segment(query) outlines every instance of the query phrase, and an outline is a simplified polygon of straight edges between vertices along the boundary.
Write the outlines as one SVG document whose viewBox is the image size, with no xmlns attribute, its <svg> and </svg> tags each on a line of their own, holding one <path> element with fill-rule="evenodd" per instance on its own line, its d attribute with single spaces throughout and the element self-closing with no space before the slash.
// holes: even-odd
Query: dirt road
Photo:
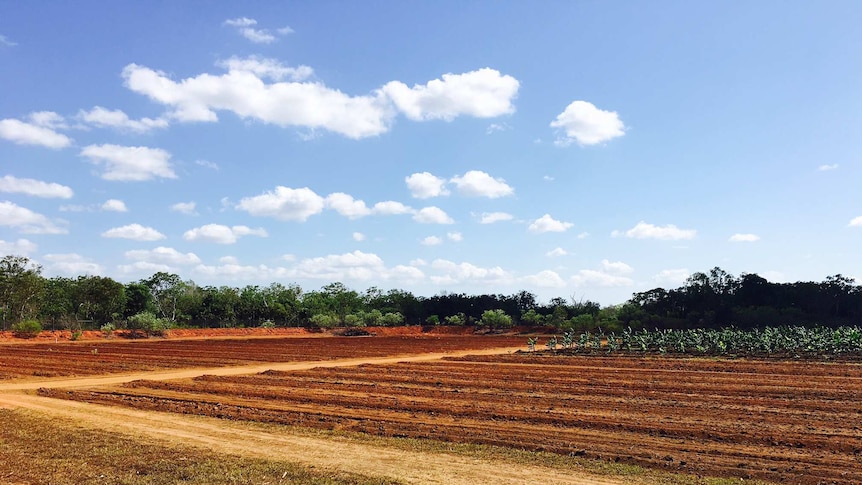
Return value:
<svg viewBox="0 0 862 485">
<path fill-rule="evenodd" d="M 201 446 L 217 452 L 295 462 L 325 469 L 337 469 L 373 476 L 384 476 L 410 483 L 435 484 L 521 484 L 535 481 L 538 476 L 546 483 L 573 484 L 619 484 L 631 482 L 538 466 L 528 466 L 443 453 L 412 451 L 376 445 L 338 437 L 316 437 L 293 433 L 288 430 L 269 431 L 246 424 L 210 418 L 137 410 L 46 398 L 33 395 L 32 390 L 42 387 L 61 388 L 78 388 L 122 383 L 140 379 L 165 380 L 196 377 L 202 375 L 236 375 L 256 373 L 270 369 L 288 371 L 314 368 L 438 360 L 442 357 L 482 353 L 507 353 L 518 349 L 505 348 L 399 357 L 344 359 L 334 361 L 275 364 L 259 364 L 231 367 L 205 368 L 135 373 L 131 374 L 16 382 L 0 384 L 0 406 L 25 409 L 86 427 L 132 435 L 161 439 L 173 443 Z"/>
</svg>

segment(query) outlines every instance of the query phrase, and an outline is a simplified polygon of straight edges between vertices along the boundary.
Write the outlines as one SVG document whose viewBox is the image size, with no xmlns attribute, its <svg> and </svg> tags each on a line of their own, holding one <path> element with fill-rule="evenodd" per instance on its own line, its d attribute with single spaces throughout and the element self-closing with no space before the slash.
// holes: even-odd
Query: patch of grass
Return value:
<svg viewBox="0 0 862 485">
<path fill-rule="evenodd" d="M 399 483 L 383 478 L 377 478 L 348 473 L 314 470 L 306 466 L 287 462 L 246 458 L 214 453 L 202 448 L 172 445 L 146 438 L 131 439 L 124 435 L 75 427 L 71 425 L 46 420 L 41 416 L 25 411 L 0 409 L 0 483 L 19 484 L 101 484 L 144 485 L 175 483 L 194 485 L 223 484 L 249 484 L 378 485 Z"/>
<path fill-rule="evenodd" d="M 770 485 L 772 482 L 750 479 L 705 477 L 682 473 L 676 473 L 648 468 L 636 465 L 564 455 L 547 452 L 537 452 L 491 445 L 456 443 L 428 439 L 383 437 L 357 432 L 318 429 L 268 423 L 244 422 L 250 428 L 272 431 L 288 429 L 290 434 L 365 443 L 371 445 L 409 451 L 432 453 L 443 453 L 492 461 L 498 461 L 529 466 L 541 466 L 563 471 L 578 472 L 620 479 L 629 484 L 648 485 L 738 485 L 742 483 L 749 485 Z"/>
</svg>

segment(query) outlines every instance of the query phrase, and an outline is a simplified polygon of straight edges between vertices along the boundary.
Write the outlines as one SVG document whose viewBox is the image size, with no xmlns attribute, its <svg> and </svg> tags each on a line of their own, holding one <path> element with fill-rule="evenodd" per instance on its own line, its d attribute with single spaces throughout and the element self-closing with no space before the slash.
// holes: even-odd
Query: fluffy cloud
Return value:
<svg viewBox="0 0 862 485">
<path fill-rule="evenodd" d="M 729 239 L 729 242 L 755 242 L 760 240 L 760 237 L 754 234 L 738 234 L 740 233 L 732 235 Z"/>
<path fill-rule="evenodd" d="M 450 232 L 448 233 L 447 234 L 447 238 L 452 241 L 457 242 L 459 242 L 463 240 L 463 235 L 459 232 Z"/>
<path fill-rule="evenodd" d="M 64 234 L 69 233 L 67 229 L 56 222 L 52 221 L 44 215 L 37 213 L 8 201 L 2 201 L 0 204 L 0 226 L 6 226 L 18 229 L 21 232 L 27 234 Z"/>
<path fill-rule="evenodd" d="M 568 253 L 567 251 L 560 247 L 558 247 L 544 254 L 547 256 L 550 257 L 558 257 L 567 255 Z"/>
<path fill-rule="evenodd" d="M 166 178 L 177 178 L 169 161 L 171 157 L 170 153 L 162 149 L 143 147 L 131 147 L 108 144 L 102 145 L 89 145 L 82 150 L 80 155 L 87 158 L 95 165 L 105 165 L 101 178 L 114 181 L 146 181 L 157 177 Z"/>
<path fill-rule="evenodd" d="M 485 268 L 477 266 L 467 262 L 457 263 L 448 260 L 438 259 L 431 263 L 431 268 L 441 273 L 430 277 L 435 284 L 454 284 L 467 282 L 489 284 L 507 284 L 513 281 L 512 275 L 498 266 L 490 268 Z"/>
<path fill-rule="evenodd" d="M 221 64 L 230 70 L 222 75 L 203 74 L 175 81 L 162 72 L 134 64 L 127 65 L 123 71 L 126 87 L 170 108 L 169 116 L 179 121 L 213 122 L 218 120 L 217 111 L 229 111 L 244 119 L 252 119 L 284 127 L 304 127 L 312 130 L 323 129 L 355 139 L 379 135 L 388 131 L 399 109 L 412 119 L 450 119 L 463 115 L 482 117 L 495 116 L 513 111 L 511 102 L 517 90 L 517 81 L 509 76 L 502 76 L 496 71 L 484 69 L 459 75 L 445 75 L 443 81 L 437 80 L 411 88 L 395 80 L 369 95 L 351 96 L 318 82 L 282 81 L 266 83 L 263 78 L 294 77 L 310 74 L 310 68 L 288 68 L 272 60 L 250 58 L 228 60 Z"/>
<path fill-rule="evenodd" d="M 618 262 L 612 262 L 606 259 L 602 260 L 602 267 L 603 271 L 607 273 L 620 274 L 629 274 L 634 272 L 634 269 L 626 263 L 620 261 Z"/>
<path fill-rule="evenodd" d="M 108 238 L 117 238 L 130 239 L 140 241 L 152 241 L 164 239 L 166 236 L 155 229 L 150 227 L 146 227 L 136 223 L 111 229 L 102 233 L 101 236 Z"/>
<path fill-rule="evenodd" d="M 853 227 L 862 227 L 862 216 L 858 216 L 853 219 L 849 222 L 848 226 Z"/>
<path fill-rule="evenodd" d="M 0 254 L 7 255 L 27 255 L 36 251 L 38 246 L 34 243 L 26 239 L 19 239 L 16 241 L 8 241 L 0 240 Z"/>
<path fill-rule="evenodd" d="M 350 253 L 305 259 L 299 262 L 289 273 L 291 277 L 297 278 L 320 279 L 333 281 L 348 280 L 368 280 L 376 278 L 382 278 L 386 280 L 417 281 L 424 278 L 424 273 L 417 268 L 399 265 L 388 269 L 381 258 L 375 254 L 362 252 L 357 250 Z"/>
<path fill-rule="evenodd" d="M 422 172 L 420 173 L 415 173 L 405 178 L 407 186 L 411 193 L 412 197 L 422 199 L 448 195 L 449 193 L 445 186 L 447 180 L 435 176 L 428 172 Z"/>
<path fill-rule="evenodd" d="M 245 211 L 254 216 L 264 216 L 273 217 L 280 220 L 299 221 L 305 221 L 309 217 L 320 213 L 324 208 L 326 200 L 307 187 L 296 189 L 278 186 L 274 191 L 270 191 L 258 196 L 243 198 L 237 206 L 240 209 Z"/>
<path fill-rule="evenodd" d="M 171 211 L 180 213 L 188 215 L 198 215 L 195 202 L 182 202 L 174 204 L 170 207 Z"/>
<path fill-rule="evenodd" d="M 236 28 L 237 32 L 251 42 L 261 44 L 267 44 L 277 41 L 277 35 L 285 35 L 295 32 L 289 27 L 277 28 L 274 33 L 268 29 L 256 28 L 257 20 L 245 17 L 225 20 L 224 25 Z"/>
<path fill-rule="evenodd" d="M 462 176 L 455 176 L 450 181 L 454 184 L 461 195 L 477 197 L 497 198 L 512 195 L 515 191 L 502 179 L 498 178 L 494 178 L 487 173 L 480 171 L 472 170 L 467 172 Z"/>
<path fill-rule="evenodd" d="M 125 252 L 125 257 L 130 260 L 135 261 L 141 261 L 153 263 L 158 263 L 172 265 L 188 265 L 201 263 L 200 258 L 193 253 L 181 253 L 173 248 L 167 247 L 158 247 L 151 250 L 133 250 Z"/>
<path fill-rule="evenodd" d="M 55 183 L 50 183 L 28 178 L 19 178 L 9 175 L 0 178 L 0 192 L 17 193 L 46 198 L 62 198 L 67 199 L 73 196 L 73 190 L 69 187 Z"/>
<path fill-rule="evenodd" d="M 16 119 L 4 119 L 0 121 L 0 138 L 10 141 L 17 144 L 30 145 L 37 145 L 53 149 L 59 149 L 67 147 L 73 142 L 69 137 L 59 133 L 48 127 L 38 125 L 24 122 Z"/>
<path fill-rule="evenodd" d="M 375 204 L 372 209 L 372 212 L 376 214 L 391 215 L 395 215 L 411 213 L 415 211 L 410 207 L 399 202 L 393 201 L 383 201 Z"/>
<path fill-rule="evenodd" d="M 544 288 L 560 288 L 566 286 L 566 282 L 555 272 L 550 270 L 543 270 L 536 274 L 523 277 L 522 281 L 534 286 Z"/>
<path fill-rule="evenodd" d="M 513 216 L 510 214 L 503 212 L 494 212 L 490 213 L 482 213 L 480 217 L 480 224 L 491 224 L 496 222 L 512 220 Z"/>
<path fill-rule="evenodd" d="M 98 275 L 103 273 L 103 267 L 87 258 L 74 253 L 66 254 L 45 254 L 44 259 L 49 263 L 45 266 L 48 272 L 75 276 L 84 275 Z"/>
<path fill-rule="evenodd" d="M 357 232 L 353 232 L 352 236 L 353 240 L 359 242 L 363 241 L 367 238 L 366 237 L 363 233 Z"/>
<path fill-rule="evenodd" d="M 534 233 L 557 232 L 563 232 L 573 226 L 573 223 L 559 221 L 552 218 L 549 214 L 546 214 L 534 221 L 528 228 L 529 231 Z"/>
<path fill-rule="evenodd" d="M 128 210 L 125 204 L 122 200 L 114 199 L 110 199 L 101 204 L 101 210 L 105 211 L 120 212 L 127 212 Z"/>
<path fill-rule="evenodd" d="M 393 114 L 385 101 L 378 96 L 350 96 L 319 83 L 305 82 L 281 82 L 267 84 L 253 72 L 242 70 L 232 70 L 220 76 L 205 74 L 175 82 L 163 73 L 141 66 L 131 64 L 124 69 L 123 74 L 128 88 L 157 102 L 171 107 L 170 116 L 180 121 L 213 122 L 218 120 L 216 111 L 223 110 L 230 111 L 244 119 L 253 119 L 284 127 L 293 126 L 314 129 L 321 128 L 355 139 L 378 135 L 387 131 Z"/>
<path fill-rule="evenodd" d="M 430 246 L 434 246 L 442 244 L 443 240 L 440 237 L 436 236 L 429 236 L 424 238 L 421 242 L 422 245 Z"/>
<path fill-rule="evenodd" d="M 266 78 L 276 81 L 281 81 L 287 79 L 293 81 L 301 81 L 311 77 L 314 71 L 311 67 L 302 65 L 297 67 L 292 67 L 281 64 L 278 60 L 253 56 L 245 58 L 240 58 L 235 56 L 226 60 L 220 61 L 216 65 L 230 71 L 236 71 L 249 72 L 260 78 Z"/>
<path fill-rule="evenodd" d="M 515 109 L 512 103 L 519 89 L 519 81 L 512 77 L 490 68 L 484 68 L 462 74 L 444 74 L 441 79 L 433 80 L 424 85 L 415 85 L 411 88 L 399 81 L 389 82 L 381 88 L 381 92 L 388 96 L 399 110 L 412 120 L 426 120 L 439 119 L 450 121 L 462 114 L 482 118 L 488 118 L 513 113 Z"/>
<path fill-rule="evenodd" d="M 616 112 L 600 110 L 591 103 L 579 100 L 571 103 L 549 126 L 562 132 L 555 143 L 564 147 L 575 141 L 582 146 L 602 143 L 624 135 L 625 127 Z"/>
<path fill-rule="evenodd" d="M 154 119 L 148 118 L 142 118 L 139 120 L 130 119 L 126 113 L 121 110 L 110 110 L 100 106 L 96 106 L 89 111 L 80 110 L 78 114 L 78 119 L 96 127 L 117 129 L 123 131 L 129 131 L 139 133 L 144 133 L 154 129 L 165 128 L 169 126 L 168 120 L 161 118 Z"/>
<path fill-rule="evenodd" d="M 144 275 L 148 276 L 158 272 L 173 273 L 177 273 L 178 269 L 172 266 L 165 264 L 149 262 L 150 261 L 137 261 L 130 264 L 117 266 L 118 270 L 124 275 Z"/>
<path fill-rule="evenodd" d="M 688 269 L 681 268 L 679 269 L 669 269 L 663 270 L 654 276 L 653 280 L 660 284 L 675 286 L 679 285 L 685 282 L 690 275 Z"/>
<path fill-rule="evenodd" d="M 580 287 L 617 287 L 630 286 L 634 283 L 633 280 L 627 277 L 611 274 L 605 272 L 592 270 L 581 270 L 571 278 L 575 286 Z"/>
<path fill-rule="evenodd" d="M 434 206 L 425 207 L 414 214 L 413 219 L 417 222 L 427 224 L 453 224 L 454 220 L 450 217 L 441 209 Z"/>
<path fill-rule="evenodd" d="M 689 229 L 681 229 L 672 224 L 662 226 L 658 226 L 641 221 L 638 224 L 624 233 L 625 237 L 640 239 L 678 240 L 687 240 L 695 238 L 697 230 Z M 618 236 L 622 233 L 618 231 L 614 231 L 613 236 Z"/>
<path fill-rule="evenodd" d="M 326 207 L 334 210 L 343 216 L 353 219 L 364 217 L 373 213 L 366 205 L 364 201 L 360 200 L 356 200 L 350 195 L 343 193 L 334 193 L 327 196 L 325 200 Z"/>
<path fill-rule="evenodd" d="M 268 233 L 262 228 L 253 229 L 243 225 L 232 226 L 232 227 L 216 224 L 209 224 L 189 230 L 184 233 L 183 238 L 188 241 L 210 242 L 220 244 L 235 244 L 240 237 L 248 235 L 253 235 L 261 237 L 267 237 Z"/>
</svg>

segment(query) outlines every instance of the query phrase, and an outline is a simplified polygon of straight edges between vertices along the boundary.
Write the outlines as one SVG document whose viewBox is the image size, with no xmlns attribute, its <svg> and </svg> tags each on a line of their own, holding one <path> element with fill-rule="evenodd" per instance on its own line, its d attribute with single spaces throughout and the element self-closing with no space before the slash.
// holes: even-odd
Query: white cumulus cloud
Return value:
<svg viewBox="0 0 862 485">
<path fill-rule="evenodd" d="M 421 240 L 421 244 L 427 246 L 434 246 L 442 244 L 443 240 L 440 237 L 436 236 L 428 236 Z"/>
<path fill-rule="evenodd" d="M 279 38 L 276 36 L 283 36 L 295 32 L 289 27 L 284 27 L 276 29 L 274 33 L 268 29 L 256 27 L 258 23 L 255 19 L 244 17 L 239 18 L 224 20 L 224 25 L 234 27 L 238 33 L 251 42 L 259 44 L 269 44 L 274 42 Z"/>
<path fill-rule="evenodd" d="M 496 222 L 513 220 L 511 219 L 515 218 L 510 214 L 503 212 L 495 212 L 487 213 L 481 213 L 480 220 L 480 224 L 491 224 Z"/>
<path fill-rule="evenodd" d="M 383 201 L 375 204 L 372 209 L 372 212 L 376 214 L 391 215 L 395 215 L 412 213 L 415 211 L 410 207 L 399 202 L 393 201 Z"/>
<path fill-rule="evenodd" d="M 155 229 L 150 227 L 146 227 L 136 223 L 135 223 L 124 226 L 110 229 L 101 234 L 102 237 L 111 238 L 117 238 L 130 239 L 140 241 L 152 241 L 164 239 L 166 236 Z"/>
<path fill-rule="evenodd" d="M 65 234 L 69 232 L 61 221 L 52 221 L 47 217 L 24 207 L 19 206 L 9 201 L 2 201 L 0 204 L 0 226 L 12 227 L 25 234 Z"/>
<path fill-rule="evenodd" d="M 364 201 L 355 199 L 351 196 L 345 193 L 333 193 L 326 197 L 325 202 L 327 207 L 334 210 L 343 216 L 353 219 L 364 217 L 372 213 L 371 209 L 368 208 Z"/>
<path fill-rule="evenodd" d="M 387 95 L 399 110 L 412 120 L 426 120 L 439 119 L 450 121 L 462 114 L 482 118 L 488 118 L 513 113 L 515 109 L 513 102 L 519 88 L 519 81 L 508 75 L 502 75 L 499 71 L 487 68 L 477 70 L 461 74 L 444 74 L 441 79 L 435 79 L 423 85 L 415 85 L 411 88 L 399 81 L 391 81 L 382 87 L 381 91 Z"/>
<path fill-rule="evenodd" d="M 412 197 L 422 199 L 448 195 L 449 191 L 445 186 L 446 180 L 436 176 L 428 172 L 415 173 L 405 178 L 407 186 L 411 193 Z"/>
<path fill-rule="evenodd" d="M 260 216 L 273 217 L 280 220 L 303 222 L 313 215 L 321 213 L 325 206 L 325 199 L 307 187 L 296 189 L 280 186 L 273 190 L 260 195 L 241 199 L 237 207 L 254 216 Z"/>
<path fill-rule="evenodd" d="M 660 284 L 667 285 L 676 286 L 685 282 L 691 274 L 687 268 L 680 268 L 678 269 L 667 269 L 663 270 L 654 276 L 653 280 Z"/>
<path fill-rule="evenodd" d="M 568 253 L 566 250 L 560 247 L 558 247 L 552 250 L 551 250 L 544 254 L 548 257 L 559 257 L 567 255 Z"/>
<path fill-rule="evenodd" d="M 70 146 L 72 142 L 70 138 L 47 127 L 24 122 L 17 119 L 4 119 L 0 121 L 0 139 L 4 139 L 17 144 L 28 145 L 37 145 L 53 149 L 60 149 Z"/>
<path fill-rule="evenodd" d="M 7 255 L 29 255 L 37 250 L 37 245 L 34 243 L 26 239 L 19 239 L 15 241 L 8 241 L 0 240 L 0 254 Z"/>
<path fill-rule="evenodd" d="M 180 202 L 174 204 L 170 206 L 170 211 L 177 212 L 182 214 L 191 215 L 198 215 L 195 202 Z"/>
<path fill-rule="evenodd" d="M 229 71 L 237 71 L 250 72 L 260 78 L 267 78 L 277 82 L 286 79 L 293 81 L 301 81 L 311 77 L 313 74 L 313 68 L 303 65 L 296 67 L 285 66 L 279 61 L 275 59 L 252 56 L 245 58 L 241 58 L 234 56 L 226 60 L 219 61 L 217 65 Z"/>
<path fill-rule="evenodd" d="M 497 198 L 507 196 L 514 194 L 514 189 L 505 183 L 503 179 L 499 178 L 495 178 L 483 171 L 472 170 L 467 172 L 462 176 L 455 176 L 449 181 L 457 187 L 458 192 L 462 195 L 473 197 L 478 197 Z"/>
<path fill-rule="evenodd" d="M 760 237 L 754 234 L 746 234 L 738 233 L 733 235 L 729 238 L 729 242 L 755 242 L 760 240 Z"/>
<path fill-rule="evenodd" d="M 99 275 L 104 272 L 103 267 L 89 259 L 75 253 L 68 253 L 66 254 L 47 254 L 43 257 L 48 263 L 46 266 L 46 270 L 51 273 L 56 273 L 75 276 L 86 275 Z"/>
<path fill-rule="evenodd" d="M 641 221 L 623 234 L 627 237 L 639 239 L 679 240 L 688 240 L 693 239 L 696 235 L 697 231 L 692 229 L 681 229 L 674 225 L 670 224 L 663 226 L 658 226 Z M 615 231 L 612 235 L 616 236 L 620 235 L 619 231 Z"/>
<path fill-rule="evenodd" d="M 573 223 L 559 221 L 552 218 L 549 214 L 546 214 L 535 220 L 528 228 L 529 231 L 534 233 L 557 232 L 563 232 L 572 227 Z"/>
<path fill-rule="evenodd" d="M 109 199 L 103 203 L 100 208 L 104 211 L 121 212 L 127 212 L 128 210 L 125 204 L 122 200 L 114 199 Z"/>
<path fill-rule="evenodd" d="M 455 263 L 455 262 L 443 259 L 437 259 L 430 264 L 431 268 L 439 273 L 430 277 L 431 281 L 436 284 L 478 283 L 483 284 L 508 284 L 515 281 L 511 273 L 498 266 L 487 268 L 478 266 L 468 262 Z"/>
<path fill-rule="evenodd" d="M 201 263 L 200 258 L 195 254 L 190 252 L 185 254 L 180 252 L 173 248 L 160 246 L 150 250 L 132 250 L 125 252 L 125 257 L 130 260 L 135 261 L 140 261 L 172 265 L 188 265 Z"/>
<path fill-rule="evenodd" d="M 188 241 L 207 242 L 221 244 L 235 244 L 241 236 L 252 235 L 260 237 L 268 237 L 268 233 L 262 228 L 253 229 L 243 225 L 229 226 L 217 224 L 209 224 L 189 230 L 184 233 L 183 238 Z"/>
<path fill-rule="evenodd" d="M 177 178 L 170 164 L 171 154 L 163 149 L 144 147 L 133 147 L 108 144 L 101 145 L 89 145 L 82 150 L 80 155 L 89 159 L 92 164 L 103 166 L 102 179 L 114 181 L 147 181 L 157 177 L 164 178 Z"/>
<path fill-rule="evenodd" d="M 559 274 L 551 270 L 543 270 L 533 275 L 529 275 L 522 278 L 522 281 L 534 286 L 544 288 L 560 288 L 566 286 L 566 282 L 559 275 Z"/>
<path fill-rule="evenodd" d="M 33 179 L 25 178 L 18 178 L 11 175 L 6 175 L 0 179 L 0 192 L 18 193 L 45 198 L 62 198 L 66 199 L 71 198 L 74 194 L 73 190 L 69 187 L 55 183 L 50 183 Z"/>
<path fill-rule="evenodd" d="M 463 235 L 459 232 L 448 232 L 447 234 L 447 238 L 452 241 L 457 242 L 459 242 L 463 240 Z"/>
<path fill-rule="evenodd" d="M 454 220 L 441 209 L 435 206 L 431 206 L 423 208 L 414 214 L 413 219 L 417 222 L 427 224 L 453 224 Z"/>
<path fill-rule="evenodd" d="M 862 227 L 862 216 L 858 216 L 853 219 L 849 222 L 848 226 L 853 227 Z"/>
<path fill-rule="evenodd" d="M 580 287 L 620 287 L 633 285 L 633 280 L 627 277 L 608 273 L 602 271 L 590 270 L 580 270 L 580 271 L 571 278 L 575 286 Z"/>
<path fill-rule="evenodd" d="M 602 110 L 587 101 L 577 100 L 568 105 L 564 111 L 549 125 L 553 128 L 558 129 L 561 133 L 555 144 L 566 146 L 575 141 L 582 146 L 599 144 L 624 135 L 626 128 L 616 112 Z"/>
<path fill-rule="evenodd" d="M 359 242 L 363 241 L 367 238 L 366 237 L 363 233 L 357 232 L 353 232 L 352 235 L 353 240 Z"/>
<path fill-rule="evenodd" d="M 603 271 L 607 273 L 620 274 L 629 274 L 635 271 L 634 269 L 626 263 L 620 261 L 616 262 L 612 262 L 606 259 L 602 260 L 602 267 Z"/>
<path fill-rule="evenodd" d="M 161 118 L 154 119 L 148 118 L 142 118 L 138 120 L 131 119 L 126 113 L 121 110 L 110 110 L 100 106 L 96 106 L 89 111 L 80 110 L 77 117 L 82 121 L 93 126 L 104 128 L 108 128 L 139 133 L 144 133 L 156 129 L 167 128 L 169 124 L 168 120 Z"/>
</svg>

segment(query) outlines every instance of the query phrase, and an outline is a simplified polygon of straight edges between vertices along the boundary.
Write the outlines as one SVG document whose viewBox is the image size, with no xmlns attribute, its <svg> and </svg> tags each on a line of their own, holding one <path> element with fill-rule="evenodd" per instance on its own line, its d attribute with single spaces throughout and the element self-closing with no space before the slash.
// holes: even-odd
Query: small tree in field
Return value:
<svg viewBox="0 0 862 485">
<path fill-rule="evenodd" d="M 33 338 L 37 336 L 41 333 L 42 329 L 40 322 L 33 320 L 23 320 L 12 325 L 13 334 L 17 337 L 22 338 Z"/>
<path fill-rule="evenodd" d="M 495 310 L 488 310 L 483 313 L 480 321 L 480 325 L 488 328 L 494 330 L 509 328 L 513 327 L 513 322 L 512 318 L 499 308 Z"/>
</svg>

